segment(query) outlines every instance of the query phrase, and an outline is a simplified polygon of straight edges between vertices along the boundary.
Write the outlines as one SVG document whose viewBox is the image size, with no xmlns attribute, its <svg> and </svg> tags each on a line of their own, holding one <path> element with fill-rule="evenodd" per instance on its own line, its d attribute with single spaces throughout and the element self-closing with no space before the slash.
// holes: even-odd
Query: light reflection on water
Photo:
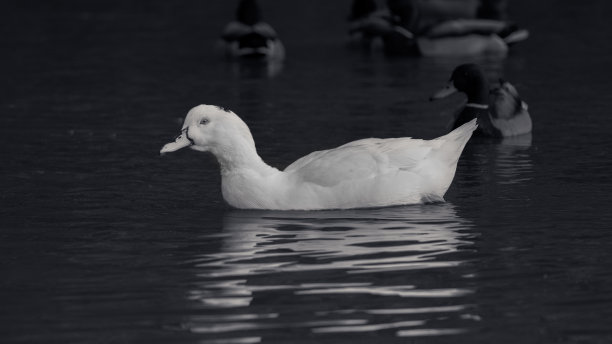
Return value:
<svg viewBox="0 0 612 344">
<path fill-rule="evenodd" d="M 477 319 L 477 316 L 464 316 L 474 307 L 463 303 L 462 297 L 475 291 L 459 280 L 472 276 L 467 259 L 461 255 L 472 243 L 471 224 L 457 216 L 452 203 L 434 205 L 346 211 L 293 212 L 231 211 L 225 215 L 223 232 L 212 237 L 204 237 L 199 240 L 223 239 L 219 252 L 195 256 L 189 263 L 196 266 L 198 282 L 188 294 L 188 298 L 220 316 L 194 316 L 183 326 L 195 333 L 235 334 L 238 330 L 265 336 L 267 331 L 274 328 L 301 328 L 317 334 L 389 331 L 397 336 L 451 334 L 463 332 L 463 328 L 442 329 L 438 332 L 429 323 L 437 318 Z M 265 299 L 267 294 L 289 299 L 296 309 L 292 312 L 301 312 L 310 299 L 326 299 L 335 301 L 311 309 L 294 320 L 281 301 L 260 307 L 257 299 Z M 456 277 L 457 284 L 427 286 L 438 270 Z M 338 302 L 365 295 L 371 300 L 366 303 Z M 460 272 L 452 271 L 461 266 Z"/>
</svg>

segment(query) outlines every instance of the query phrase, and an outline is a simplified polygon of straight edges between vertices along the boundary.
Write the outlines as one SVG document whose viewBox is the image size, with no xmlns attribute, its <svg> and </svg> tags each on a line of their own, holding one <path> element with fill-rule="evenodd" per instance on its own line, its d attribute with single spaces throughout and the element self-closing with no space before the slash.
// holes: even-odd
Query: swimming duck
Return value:
<svg viewBox="0 0 612 344">
<path fill-rule="evenodd" d="M 392 55 L 450 56 L 491 54 L 492 55 L 506 55 L 510 46 L 528 38 L 529 32 L 511 23 L 499 20 L 476 18 L 468 18 L 448 20 L 427 24 L 420 14 L 423 5 L 413 0 L 387 0 L 388 11 L 386 15 L 371 14 L 352 24 L 350 32 L 361 32 L 368 37 L 380 36 L 384 43 L 384 49 L 387 54 Z"/>
<path fill-rule="evenodd" d="M 187 147 L 197 151 L 210 152 L 217 157 L 221 170 L 223 199 L 233 207 L 247 209 L 302 210 L 362 208 L 443 201 L 443 197 L 452 182 L 461 152 L 477 126 L 474 120 L 441 137 L 431 140 L 423 140 L 408 138 L 395 138 L 385 139 L 369 138 L 351 142 L 333 149 L 314 152 L 299 159 L 281 171 L 266 164 L 257 153 L 254 141 L 248 126 L 233 112 L 211 105 L 198 105 L 187 113 L 180 135 L 174 141 L 163 146 L 161 154 L 172 152 Z"/>
<path fill-rule="evenodd" d="M 420 53 L 424 56 L 429 56 L 488 55 L 499 55 L 503 56 L 507 54 L 510 46 L 527 39 L 530 36 L 528 31 L 520 28 L 514 24 L 502 21 L 483 19 L 456 19 L 437 24 L 418 36 L 417 41 Z"/>
<path fill-rule="evenodd" d="M 515 87 L 505 80 L 499 80 L 499 87 L 489 91 L 489 83 L 482 69 L 477 64 L 464 64 L 455 68 L 447 86 L 435 93 L 431 98 L 432 100 L 446 97 L 457 92 L 461 92 L 467 94 L 467 102 L 454 121 L 453 128 L 456 128 L 477 117 L 479 125 L 477 134 L 494 137 L 505 137 L 521 135 L 532 131 L 532 123 L 527 104 L 521 100 Z"/>
<path fill-rule="evenodd" d="M 236 19 L 226 25 L 217 49 L 223 51 L 227 57 L 234 58 L 259 58 L 281 60 L 285 57 L 284 47 L 277 34 L 270 24 L 262 21 L 260 8 L 255 0 L 241 0 L 236 11 Z"/>
<path fill-rule="evenodd" d="M 349 16 L 348 15 L 349 25 L 349 47 L 356 47 L 360 46 L 368 50 L 373 46 L 382 45 L 381 37 L 381 33 L 386 31 L 389 26 L 390 17 L 388 9 L 379 9 L 375 0 L 353 0 Z"/>
</svg>

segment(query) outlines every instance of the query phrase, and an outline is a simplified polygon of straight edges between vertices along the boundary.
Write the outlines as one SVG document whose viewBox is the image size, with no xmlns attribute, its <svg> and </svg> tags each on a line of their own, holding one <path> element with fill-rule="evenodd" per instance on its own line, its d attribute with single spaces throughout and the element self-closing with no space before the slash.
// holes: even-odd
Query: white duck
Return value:
<svg viewBox="0 0 612 344">
<path fill-rule="evenodd" d="M 364 208 L 443 201 L 443 197 L 452 182 L 460 154 L 477 126 L 475 119 L 444 136 L 431 140 L 404 138 L 379 139 L 371 138 L 354 141 L 333 149 L 314 152 L 297 160 L 282 171 L 266 164 L 257 153 L 254 141 L 247 125 L 233 112 L 211 105 L 199 105 L 188 111 L 180 134 L 175 141 L 162 146 L 161 154 L 178 150 L 185 147 L 200 151 L 214 153 L 221 167 L 223 197 L 233 207 L 247 209 L 302 210 Z"/>
</svg>

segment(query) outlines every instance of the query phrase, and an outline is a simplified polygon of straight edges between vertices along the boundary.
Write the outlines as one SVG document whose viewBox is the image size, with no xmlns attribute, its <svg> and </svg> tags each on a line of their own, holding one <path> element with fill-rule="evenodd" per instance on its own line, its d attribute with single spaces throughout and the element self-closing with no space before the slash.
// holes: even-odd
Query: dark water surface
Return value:
<svg viewBox="0 0 612 344">
<path fill-rule="evenodd" d="M 226 21 L 233 15 L 232 1 L 98 1 L 16 2 L 0 4 L 1 50 L 0 154 L 0 343 L 601 343 L 612 343 L 612 239 L 610 202 L 612 75 L 612 34 L 610 1 L 512 1 L 509 15 L 533 33 L 505 59 L 478 58 L 492 77 L 503 76 L 512 81 L 529 104 L 534 123 L 534 135 L 498 142 L 472 141 L 465 151 L 444 204 L 347 211 L 293 212 L 236 211 L 222 203 L 218 165 L 210 156 L 187 150 L 160 158 L 157 151 L 177 134 L 184 114 L 197 103 L 218 104 L 235 110 L 250 126 L 263 159 L 281 168 L 310 151 L 333 147 L 357 138 L 407 136 L 432 138 L 442 134 L 461 96 L 430 104 L 427 97 L 445 83 L 453 66 L 471 59 L 388 59 L 375 53 L 369 56 L 345 49 L 345 21 L 350 1 L 261 1 L 266 18 L 275 25 L 287 47 L 287 60 L 282 66 L 236 65 L 217 59 L 210 49 Z"/>
</svg>

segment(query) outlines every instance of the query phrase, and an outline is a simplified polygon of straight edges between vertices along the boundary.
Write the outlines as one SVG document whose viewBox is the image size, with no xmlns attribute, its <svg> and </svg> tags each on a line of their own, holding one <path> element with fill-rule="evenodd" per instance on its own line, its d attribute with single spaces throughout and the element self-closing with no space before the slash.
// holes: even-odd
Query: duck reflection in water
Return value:
<svg viewBox="0 0 612 344">
<path fill-rule="evenodd" d="M 349 32 L 351 36 L 351 42 L 360 42 L 361 46 L 368 49 L 380 44 L 388 55 L 454 56 L 459 55 L 506 55 L 510 46 L 527 39 L 529 35 L 528 31 L 520 28 L 513 23 L 502 20 L 505 16 L 505 1 L 494 0 L 480 1 L 464 1 L 434 0 L 427 1 L 405 0 L 387 0 L 385 9 L 379 10 L 374 0 L 355 0 L 351 9 Z"/>
<path fill-rule="evenodd" d="M 505 138 L 496 146 L 497 152 L 495 172 L 499 178 L 499 184 L 518 184 L 530 181 L 533 177 L 533 165 L 531 157 L 532 133 L 528 133 L 523 135 Z"/>
<path fill-rule="evenodd" d="M 460 194 L 471 195 L 490 195 L 496 198 L 527 198 L 528 196 L 520 194 L 518 188 L 507 189 L 502 186 L 507 185 L 512 185 L 516 186 L 523 185 L 527 186 L 534 176 L 532 153 L 532 133 L 499 139 L 492 142 L 483 138 L 476 140 L 470 145 L 466 147 L 465 158 L 460 164 L 463 174 L 457 178 L 458 189 L 456 189 Z"/>
<path fill-rule="evenodd" d="M 213 313 L 227 314 L 231 310 L 232 317 L 221 326 L 214 316 L 192 318 L 187 326 L 191 331 L 201 333 L 218 333 L 227 329 L 227 335 L 235 335 L 236 328 L 264 331 L 269 328 L 301 328 L 314 333 L 362 332 L 395 329 L 397 337 L 404 331 L 418 327 L 436 326 L 436 319 L 442 315 L 458 319 L 467 319 L 461 315 L 474 311 L 464 298 L 474 292 L 462 276 L 473 275 L 473 269 L 462 255 L 464 248 L 472 245 L 471 223 L 457 217 L 453 204 L 446 203 L 436 205 L 395 207 L 363 210 L 303 212 L 299 211 L 231 211 L 225 215 L 223 232 L 201 240 L 222 240 L 221 251 L 196 257 L 190 262 L 196 269 L 199 282 L 190 292 L 188 297 Z M 323 298 L 331 301 L 312 304 L 312 298 Z M 450 274 L 441 286 L 439 274 Z M 460 320 L 459 324 L 469 326 Z"/>
</svg>

